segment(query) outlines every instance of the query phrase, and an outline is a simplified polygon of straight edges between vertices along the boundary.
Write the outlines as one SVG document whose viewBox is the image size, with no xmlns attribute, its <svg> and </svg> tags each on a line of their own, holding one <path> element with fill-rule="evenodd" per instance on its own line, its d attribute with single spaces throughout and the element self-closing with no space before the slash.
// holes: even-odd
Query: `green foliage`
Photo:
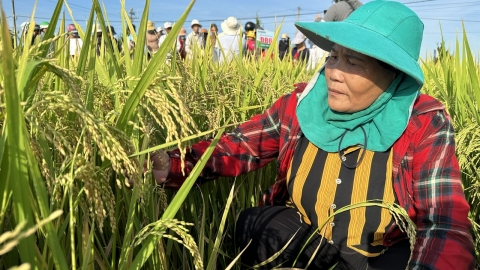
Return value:
<svg viewBox="0 0 480 270">
<path fill-rule="evenodd" d="M 257 205 L 261 194 L 275 179 L 275 163 L 260 170 L 233 179 L 227 178 L 198 185 L 194 182 L 215 144 L 213 144 L 179 192 L 158 189 L 149 172 L 143 174 L 143 165 L 149 151 L 178 146 L 184 153 L 185 147 L 198 140 L 220 136 L 223 132 L 261 112 L 280 96 L 293 90 L 294 83 L 308 81 L 314 71 L 306 71 L 305 66 L 292 64 L 291 59 L 248 59 L 240 57 L 220 65 L 211 61 L 211 46 L 203 51 L 197 50 L 183 62 L 174 52 L 175 37 L 195 1 L 190 3 L 160 50 L 148 61 L 143 49 L 137 49 L 131 55 L 127 48 L 126 31 L 133 28 L 123 0 L 121 14 L 123 43 L 121 48 L 103 45 L 98 56 L 96 49 L 97 38 L 92 34 L 98 23 L 105 34 L 109 23 L 103 7 L 95 0 L 85 30 L 76 22 L 67 2 L 59 0 L 53 13 L 49 29 L 44 39 L 31 44 L 33 30 L 23 36 L 16 47 L 11 47 L 10 35 L 3 12 L 1 17 L 0 88 L 0 217 L 0 253 L 0 270 L 17 266 L 41 269 L 202 269 L 238 269 L 238 253 L 233 244 L 234 222 L 243 209 Z M 454 121 L 457 134 L 457 150 L 462 169 L 466 194 L 470 203 L 476 246 L 480 246 L 478 211 L 479 199 L 480 133 L 478 104 L 480 97 L 478 64 L 472 55 L 464 33 L 463 48 L 457 45 L 455 57 L 441 58 L 437 63 L 427 59 L 424 64 L 426 79 L 425 91 L 434 95 L 444 102 Z M 74 57 L 69 56 L 69 40 L 64 32 L 65 18 L 59 17 L 64 4 L 84 43 L 80 54 Z M 144 48 L 150 1 L 146 1 L 138 32 L 134 34 L 137 48 Z M 273 43 L 267 54 L 277 53 L 277 44 Z M 115 42 L 104 37 L 102 44 Z M 59 18 L 60 31 L 54 32 Z M 55 50 L 48 53 L 52 42 Z"/>
<path fill-rule="evenodd" d="M 260 17 L 258 15 L 258 11 L 257 11 L 255 20 L 255 24 L 258 28 L 262 28 L 261 21 Z"/>
</svg>

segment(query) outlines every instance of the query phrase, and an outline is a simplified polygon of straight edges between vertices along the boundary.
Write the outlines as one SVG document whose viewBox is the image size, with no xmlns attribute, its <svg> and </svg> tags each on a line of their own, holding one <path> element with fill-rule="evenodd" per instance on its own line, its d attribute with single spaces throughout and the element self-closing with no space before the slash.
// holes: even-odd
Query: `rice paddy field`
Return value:
<svg viewBox="0 0 480 270">
<path fill-rule="evenodd" d="M 304 65 L 293 65 L 290 59 L 281 62 L 278 58 L 254 60 L 240 56 L 220 65 L 211 61 L 211 48 L 196 51 L 193 56 L 183 60 L 171 53 L 176 37 L 195 1 L 187 7 L 160 50 L 148 61 L 144 48 L 150 1 L 147 0 L 141 22 L 137 24 L 136 49 L 129 53 L 125 31 L 132 26 L 124 6 L 120 33 L 123 52 L 110 45 L 114 40 L 106 38 L 99 57 L 96 52 L 96 38 L 91 34 L 98 23 L 105 34 L 108 20 L 99 2 L 94 0 L 86 28 L 76 24 L 84 46 L 77 57 L 70 57 L 65 20 L 60 14 L 65 3 L 68 19 L 76 20 L 67 3 L 59 0 L 45 37 L 31 44 L 32 29 L 19 40 L 13 40 L 3 12 L 0 17 L 0 128 L 0 269 L 240 269 L 233 239 L 235 220 L 243 209 L 257 205 L 260 194 L 275 180 L 275 164 L 236 178 L 225 178 L 199 185 L 194 182 L 215 144 L 207 151 L 179 191 L 164 190 L 156 185 L 149 172 L 143 173 L 143 165 L 149 151 L 177 147 L 184 148 L 200 139 L 214 138 L 265 109 L 281 95 L 292 91 L 295 83 L 308 81 L 315 71 L 307 71 Z M 451 54 L 443 53 L 436 59 L 420 59 L 427 80 L 422 91 L 442 100 L 452 118 L 456 132 L 457 154 L 461 167 L 465 194 L 471 206 L 470 215 L 478 265 L 480 261 L 480 189 L 480 73 L 478 52 L 472 52 L 468 44 L 468 33 L 462 32 Z M 277 53 L 274 43 L 269 52 Z"/>
</svg>

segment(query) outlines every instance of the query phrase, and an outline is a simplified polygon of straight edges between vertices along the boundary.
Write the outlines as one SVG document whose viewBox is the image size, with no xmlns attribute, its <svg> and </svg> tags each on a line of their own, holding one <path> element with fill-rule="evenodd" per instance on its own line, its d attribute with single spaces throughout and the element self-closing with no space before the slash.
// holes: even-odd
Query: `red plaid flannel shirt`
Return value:
<svg viewBox="0 0 480 270">
<path fill-rule="evenodd" d="M 422 94 L 415 103 L 411 118 L 405 132 L 394 144 L 393 172 L 394 188 L 399 204 L 406 209 L 410 217 L 417 225 L 416 241 L 409 269 L 473 269 L 475 263 L 472 238 L 470 232 L 471 224 L 467 217 L 469 206 L 464 196 L 458 162 L 455 155 L 454 130 L 442 104 L 433 98 Z M 300 128 L 295 114 L 298 97 L 307 84 L 297 84 L 295 92 L 283 96 L 262 114 L 255 116 L 231 132 L 223 135 L 201 175 L 202 179 L 210 180 L 222 176 L 236 176 L 258 169 L 275 160 L 277 161 L 277 178 L 275 183 L 263 197 L 263 205 L 276 205 L 284 203 L 288 197 L 286 186 L 286 177 L 296 144 L 301 134 Z M 179 188 L 186 177 L 182 175 L 178 150 L 169 152 L 171 159 L 171 169 L 166 187 Z M 192 146 L 186 157 L 185 166 L 187 175 L 208 146 L 211 141 L 202 141 Z M 406 237 L 394 223 L 384 237 L 384 245 L 389 246 Z"/>
</svg>

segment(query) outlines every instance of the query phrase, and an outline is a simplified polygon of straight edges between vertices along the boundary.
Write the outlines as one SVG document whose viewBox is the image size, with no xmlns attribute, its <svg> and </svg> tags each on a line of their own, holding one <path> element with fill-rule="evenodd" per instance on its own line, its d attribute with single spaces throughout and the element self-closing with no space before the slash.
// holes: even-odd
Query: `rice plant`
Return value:
<svg viewBox="0 0 480 270">
<path fill-rule="evenodd" d="M 238 254 L 233 242 L 235 220 L 243 209 L 257 205 L 261 194 L 275 180 L 275 164 L 234 179 L 225 178 L 199 185 L 194 182 L 215 144 L 210 147 L 179 192 L 159 189 L 148 172 L 143 172 L 144 161 L 151 150 L 173 147 L 185 147 L 203 138 L 217 138 L 225 131 L 262 111 L 281 95 L 292 91 L 295 83 L 308 81 L 313 73 L 301 65 L 292 66 L 291 59 L 248 59 L 241 56 L 220 65 L 211 61 L 211 47 L 183 61 L 172 51 L 180 28 L 194 4 L 193 0 L 178 20 L 161 49 L 148 61 L 144 48 L 150 1 L 146 1 L 143 14 L 135 38 L 137 47 L 131 55 L 128 49 L 126 31 L 133 28 L 123 1 L 121 14 L 122 24 L 120 46 L 113 46 L 117 41 L 106 35 L 101 38 L 97 52 L 97 38 L 92 34 L 98 26 L 106 34 L 109 20 L 103 6 L 95 0 L 85 28 L 77 23 L 67 1 L 59 0 L 51 17 L 50 26 L 42 41 L 38 39 L 31 44 L 33 29 L 20 36 L 18 44 L 12 44 L 5 14 L 1 13 L 0 58 L 0 125 L 2 129 L 0 142 L 0 268 L 79 269 L 239 269 Z M 478 103 L 480 99 L 478 62 L 472 56 L 464 35 L 463 47 L 457 46 L 455 57 L 446 57 L 436 62 L 427 58 L 423 64 L 427 81 L 424 90 L 442 100 L 453 117 L 457 134 L 457 150 L 462 169 L 466 195 L 472 207 L 471 213 L 476 243 L 479 247 L 478 193 L 480 136 Z M 84 43 L 80 54 L 72 58 L 68 51 L 69 43 L 61 10 L 65 6 Z M 267 54 L 276 50 L 275 42 Z"/>
</svg>

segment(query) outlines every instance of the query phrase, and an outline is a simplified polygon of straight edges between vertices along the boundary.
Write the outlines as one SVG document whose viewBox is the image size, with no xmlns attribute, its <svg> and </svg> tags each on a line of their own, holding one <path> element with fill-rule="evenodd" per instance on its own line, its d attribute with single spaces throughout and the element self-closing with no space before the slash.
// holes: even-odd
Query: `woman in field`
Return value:
<svg viewBox="0 0 480 270">
<path fill-rule="evenodd" d="M 243 266 L 252 266 L 265 261 L 286 246 L 279 256 L 264 267 L 268 269 L 276 266 L 291 267 L 298 256 L 295 267 L 305 268 L 311 256 L 310 269 L 453 269 L 474 269 L 473 242 L 469 231 L 471 224 L 467 217 L 469 206 L 464 196 L 458 163 L 455 156 L 454 133 L 451 121 L 440 101 L 420 93 L 424 80 L 418 61 L 424 25 L 415 13 L 402 4 L 390 1 L 372 1 L 360 7 L 343 22 L 297 23 L 297 28 L 319 47 L 331 53 L 325 65 L 308 84 L 298 84 L 293 92 L 282 97 L 262 114 L 256 116 L 221 138 L 202 174 L 202 179 L 214 179 L 220 176 L 235 176 L 260 168 L 273 160 L 277 160 L 277 181 L 264 196 L 262 206 L 248 209 L 241 213 L 236 225 L 236 243 L 240 250 L 246 249 L 241 258 Z M 182 175 L 179 150 L 152 154 L 153 172 L 157 183 L 173 188 L 180 187 L 186 177 Z M 396 203 L 403 207 L 416 225 L 416 235 L 411 260 L 409 240 L 387 209 L 378 207 L 361 207 L 329 217 L 342 207 L 368 200 L 379 200 L 388 204 Z M 186 157 L 185 165 L 187 174 L 211 142 L 203 141 L 192 146 Z"/>
</svg>

